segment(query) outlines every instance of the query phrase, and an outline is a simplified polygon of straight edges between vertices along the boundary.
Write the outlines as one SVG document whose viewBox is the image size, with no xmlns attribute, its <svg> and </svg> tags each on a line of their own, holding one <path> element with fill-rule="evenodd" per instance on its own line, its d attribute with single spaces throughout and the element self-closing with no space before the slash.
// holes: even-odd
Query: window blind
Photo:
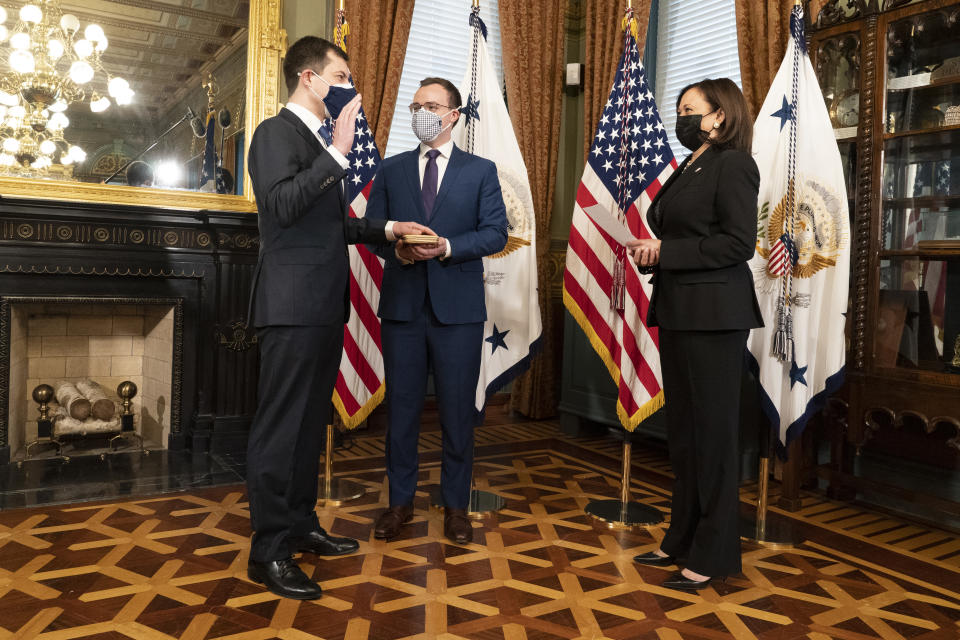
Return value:
<svg viewBox="0 0 960 640">
<path fill-rule="evenodd" d="M 659 8 L 656 65 L 656 82 L 655 97 L 674 154 L 679 162 L 690 153 L 675 139 L 676 101 L 680 90 L 689 84 L 708 78 L 728 77 L 740 86 L 741 82 L 734 0 L 660 0 Z"/>
<path fill-rule="evenodd" d="M 395 111 L 388 140 L 385 157 L 415 148 L 418 142 L 411 129 L 408 107 L 422 79 L 426 77 L 444 77 L 459 87 L 467 68 L 472 42 L 472 31 L 468 21 L 472 3 L 468 0 L 417 0 L 414 9 Z M 502 65 L 498 8 L 496 0 L 482 0 L 480 14 L 488 30 L 487 44 L 502 84 Z"/>
</svg>

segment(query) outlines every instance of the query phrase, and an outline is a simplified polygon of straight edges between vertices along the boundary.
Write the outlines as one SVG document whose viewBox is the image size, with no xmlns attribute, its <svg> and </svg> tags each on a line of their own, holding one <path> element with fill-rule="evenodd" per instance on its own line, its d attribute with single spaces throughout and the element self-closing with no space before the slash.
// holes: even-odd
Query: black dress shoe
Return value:
<svg viewBox="0 0 960 640">
<path fill-rule="evenodd" d="M 339 556 L 355 552 L 359 547 L 358 541 L 350 538 L 331 536 L 322 528 L 294 540 L 293 546 L 296 552 L 304 552 L 322 556 Z"/>
<path fill-rule="evenodd" d="M 634 557 L 634 561 L 640 564 L 652 566 L 670 566 L 676 564 L 676 558 L 670 555 L 664 556 L 660 556 L 651 551 Z"/>
<path fill-rule="evenodd" d="M 711 576 L 703 580 L 695 580 L 686 577 L 680 572 L 678 572 L 662 583 L 663 587 L 685 591 L 695 591 L 707 587 L 713 579 Z"/>
<path fill-rule="evenodd" d="M 248 562 L 248 577 L 253 581 L 263 585 L 271 592 L 282 597 L 298 600 L 311 600 L 320 598 L 322 594 L 321 587 L 304 573 L 291 556 L 277 561 L 267 562 Z"/>
</svg>

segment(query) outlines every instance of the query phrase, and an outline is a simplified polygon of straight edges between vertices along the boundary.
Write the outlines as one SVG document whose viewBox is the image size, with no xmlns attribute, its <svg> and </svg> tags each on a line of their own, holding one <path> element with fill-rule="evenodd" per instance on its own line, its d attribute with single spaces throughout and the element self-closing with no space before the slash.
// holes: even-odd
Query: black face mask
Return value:
<svg viewBox="0 0 960 640">
<path fill-rule="evenodd" d="M 698 114 L 678 116 L 676 122 L 676 137 L 682 145 L 691 151 L 696 151 L 709 138 L 709 133 L 701 129 L 702 118 L 705 116 Z"/>
</svg>

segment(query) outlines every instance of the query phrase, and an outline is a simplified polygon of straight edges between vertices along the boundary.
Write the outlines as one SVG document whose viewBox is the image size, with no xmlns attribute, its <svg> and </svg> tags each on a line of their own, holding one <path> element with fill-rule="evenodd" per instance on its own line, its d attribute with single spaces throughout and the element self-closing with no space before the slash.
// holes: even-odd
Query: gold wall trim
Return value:
<svg viewBox="0 0 960 640">
<path fill-rule="evenodd" d="M 68 182 L 8 176 L 0 177 L 0 191 L 4 198 L 16 198 L 139 206 L 189 211 L 202 210 L 248 212 L 255 213 L 256 207 L 249 176 L 245 170 L 244 195 L 231 195 L 76 182 Z M 279 109 L 278 92 L 282 57 L 286 47 L 286 34 L 281 27 L 282 0 L 263 0 L 250 3 L 248 34 L 246 93 L 248 106 L 245 113 L 245 156 L 249 149 L 250 140 L 256 127 L 263 119 L 276 115 Z"/>
</svg>

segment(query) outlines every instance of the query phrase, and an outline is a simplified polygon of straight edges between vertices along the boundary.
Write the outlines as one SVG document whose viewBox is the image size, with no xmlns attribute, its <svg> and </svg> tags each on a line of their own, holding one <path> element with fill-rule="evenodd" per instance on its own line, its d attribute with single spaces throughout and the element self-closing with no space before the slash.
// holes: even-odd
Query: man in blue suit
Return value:
<svg viewBox="0 0 960 640">
<path fill-rule="evenodd" d="M 380 245 L 376 250 L 385 261 L 380 303 L 388 421 L 386 456 L 390 507 L 376 520 L 375 538 L 395 538 L 401 526 L 411 520 L 418 473 L 417 446 L 428 372 L 432 367 L 438 400 L 443 442 L 441 489 L 446 511 L 443 532 L 452 541 L 462 545 L 472 541 L 472 528 L 466 512 L 471 489 L 474 427 L 479 417 L 473 405 L 481 360 L 483 322 L 486 318 L 482 257 L 502 251 L 507 241 L 507 218 L 496 169 L 493 162 L 457 149 L 451 139 L 451 130 L 460 118 L 461 97 L 455 85 L 441 78 L 424 79 L 410 107 L 414 132 L 421 141 L 418 148 L 384 160 L 374 181 L 366 213 L 367 217 L 427 224 L 439 238 L 431 245 Z"/>
</svg>

